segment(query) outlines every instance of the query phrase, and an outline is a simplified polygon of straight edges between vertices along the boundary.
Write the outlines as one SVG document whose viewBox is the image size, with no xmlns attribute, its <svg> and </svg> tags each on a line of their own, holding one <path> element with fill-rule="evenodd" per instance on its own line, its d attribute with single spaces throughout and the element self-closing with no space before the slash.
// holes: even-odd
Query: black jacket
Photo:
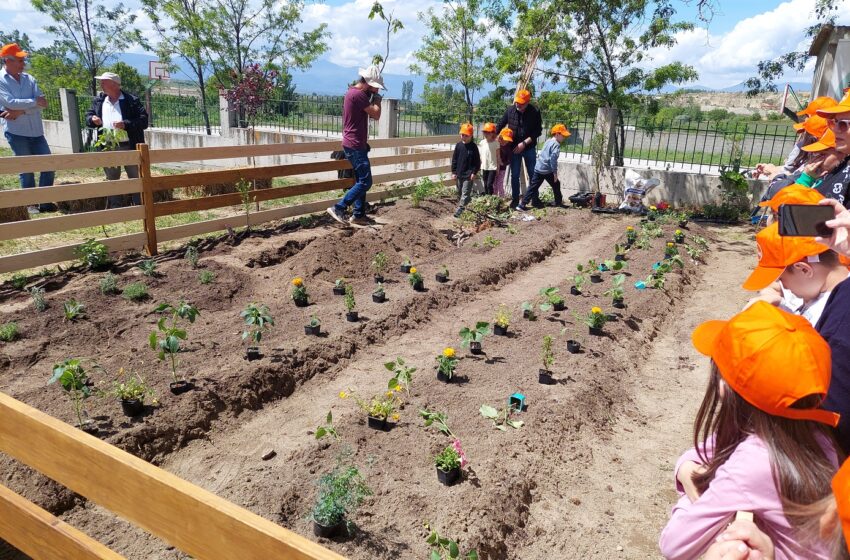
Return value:
<svg viewBox="0 0 850 560">
<path fill-rule="evenodd" d="M 827 198 L 831 198 L 836 199 L 846 206 L 846 200 L 848 193 L 848 187 L 850 187 L 850 157 L 843 160 L 836 168 L 826 175 L 816 189 Z"/>
<path fill-rule="evenodd" d="M 539 138 L 542 133 L 542 118 L 538 109 L 529 103 L 524 112 L 519 112 L 513 103 L 506 111 L 496 128 L 499 132 L 506 126 L 512 130 L 514 139 L 512 147 L 523 141 L 527 138 L 531 138 L 533 142 L 530 146 L 536 146 Z"/>
<path fill-rule="evenodd" d="M 123 97 L 119 102 L 122 116 L 129 139 L 128 146 L 134 149 L 136 145 L 145 142 L 143 131 L 148 127 L 148 115 L 144 106 L 138 97 L 121 90 Z M 100 92 L 93 100 L 90 108 L 86 114 L 86 125 L 91 128 L 101 129 L 101 126 L 95 125 L 91 120 L 94 115 L 102 119 L 103 104 L 106 97 L 106 93 Z"/>
<path fill-rule="evenodd" d="M 473 141 L 466 143 L 460 141 L 455 147 L 451 163 L 451 169 L 453 174 L 462 179 L 468 179 L 470 175 L 479 173 L 481 165 L 480 155 L 477 144 Z"/>
</svg>

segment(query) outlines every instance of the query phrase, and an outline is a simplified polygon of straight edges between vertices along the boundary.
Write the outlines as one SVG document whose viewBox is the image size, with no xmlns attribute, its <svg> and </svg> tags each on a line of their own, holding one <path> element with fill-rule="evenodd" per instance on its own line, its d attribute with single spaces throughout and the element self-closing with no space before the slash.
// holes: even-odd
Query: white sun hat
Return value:
<svg viewBox="0 0 850 560">
<path fill-rule="evenodd" d="M 366 82 L 369 86 L 386 89 L 380 71 L 376 65 L 372 65 L 367 68 L 361 68 L 358 73 Z"/>
</svg>

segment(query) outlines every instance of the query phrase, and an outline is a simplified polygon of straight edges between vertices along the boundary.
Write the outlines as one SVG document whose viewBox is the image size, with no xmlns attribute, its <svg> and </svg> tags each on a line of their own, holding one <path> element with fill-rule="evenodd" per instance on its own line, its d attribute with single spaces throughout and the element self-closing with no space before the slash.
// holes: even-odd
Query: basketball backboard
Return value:
<svg viewBox="0 0 850 560">
<path fill-rule="evenodd" d="M 170 80 L 170 75 L 167 68 L 166 64 L 159 61 L 149 61 L 149 78 L 153 79 L 166 80 Z"/>
</svg>

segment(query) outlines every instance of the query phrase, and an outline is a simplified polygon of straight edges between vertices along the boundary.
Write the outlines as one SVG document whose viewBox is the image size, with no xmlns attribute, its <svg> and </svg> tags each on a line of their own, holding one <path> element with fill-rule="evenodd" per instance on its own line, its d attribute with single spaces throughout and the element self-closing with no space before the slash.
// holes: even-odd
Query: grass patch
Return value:
<svg viewBox="0 0 850 560">
<path fill-rule="evenodd" d="M 142 282 L 135 282 L 127 285 L 123 290 L 122 295 L 125 299 L 136 302 L 143 301 L 149 297 L 148 290 L 146 284 Z"/>
<path fill-rule="evenodd" d="M 0 326 L 0 341 L 6 342 L 10 342 L 18 338 L 20 334 L 18 324 L 14 322 L 10 322 L 4 324 Z"/>
</svg>

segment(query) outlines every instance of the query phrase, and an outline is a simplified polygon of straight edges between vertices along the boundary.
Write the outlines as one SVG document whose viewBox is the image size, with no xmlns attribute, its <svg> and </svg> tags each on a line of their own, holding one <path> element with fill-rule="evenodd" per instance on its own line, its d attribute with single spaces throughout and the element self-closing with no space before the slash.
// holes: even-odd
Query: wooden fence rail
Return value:
<svg viewBox="0 0 850 560">
<path fill-rule="evenodd" d="M 241 195 L 236 193 L 158 202 L 154 202 L 154 192 L 247 180 L 263 180 L 337 171 L 351 167 L 347 160 L 322 159 L 315 161 L 185 173 L 176 175 L 154 175 L 150 166 L 156 164 L 238 158 L 252 158 L 320 153 L 325 159 L 327 152 L 341 148 L 338 140 L 304 143 L 154 150 L 143 144 L 133 151 L 0 158 L 0 173 L 10 173 L 124 165 L 139 165 L 140 178 L 133 179 L 7 191 L 0 192 L 0 209 L 45 203 L 141 193 L 141 206 L 85 212 L 77 214 L 0 224 L 0 241 L 18 239 L 137 220 L 142 221 L 143 233 L 100 239 L 112 252 L 143 247 L 149 255 L 157 255 L 159 243 L 246 225 L 244 214 L 168 228 L 156 228 L 156 217 L 241 205 Z M 455 142 L 456 136 L 380 139 L 370 142 L 374 149 L 418 149 L 418 153 L 379 155 L 370 158 L 373 168 L 404 165 L 409 168 L 399 171 L 378 173 L 373 176 L 374 184 L 387 184 L 450 172 L 450 166 L 445 164 L 453 152 L 437 146 Z M 48 265 L 73 259 L 78 243 L 0 257 L 0 273 Z M 250 202 L 269 201 L 348 188 L 355 182 L 351 179 L 331 179 L 250 191 Z M 247 223 L 257 225 L 273 220 L 321 211 L 331 202 L 326 200 L 312 203 L 251 213 Z M 387 191 L 369 192 L 369 200 L 388 199 Z M 397 196 L 410 191 L 397 189 L 391 192 Z"/>
</svg>

